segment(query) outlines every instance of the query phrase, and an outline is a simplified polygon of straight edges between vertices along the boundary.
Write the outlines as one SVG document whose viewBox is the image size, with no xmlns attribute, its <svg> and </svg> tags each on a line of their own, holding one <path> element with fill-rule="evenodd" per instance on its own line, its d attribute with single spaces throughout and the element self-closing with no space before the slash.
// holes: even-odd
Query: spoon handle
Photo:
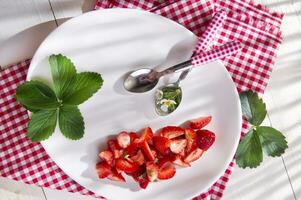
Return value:
<svg viewBox="0 0 301 200">
<path fill-rule="evenodd" d="M 187 69 L 191 68 L 192 64 L 191 61 L 193 60 L 190 60 L 183 62 L 173 66 L 167 69 L 157 73 L 157 78 L 158 78 L 165 75 L 173 73 L 175 73 L 186 70 Z"/>
<path fill-rule="evenodd" d="M 241 49 L 242 48 L 240 42 L 233 41 L 228 43 L 227 43 L 212 50 L 201 53 L 197 55 L 194 55 L 191 60 L 189 60 L 173 66 L 163 71 L 157 73 L 156 78 L 158 78 L 165 75 L 182 71 L 189 69 L 194 66 L 197 66 L 206 64 L 210 62 L 217 61 L 215 60 L 221 59 L 234 54 L 238 53 Z"/>
<path fill-rule="evenodd" d="M 202 52 L 208 48 L 210 41 L 211 43 L 217 33 L 224 24 L 226 20 L 227 16 L 226 11 L 222 10 L 218 11 L 217 11 L 212 18 L 212 19 L 205 31 L 198 39 L 198 42 L 196 46 L 195 53 L 196 54 L 198 54 Z"/>
<path fill-rule="evenodd" d="M 191 62 L 193 66 L 203 65 L 226 57 L 237 53 L 242 49 L 240 42 L 239 42 L 234 41 L 227 43 L 212 50 L 201 53 L 192 57 Z"/>
</svg>

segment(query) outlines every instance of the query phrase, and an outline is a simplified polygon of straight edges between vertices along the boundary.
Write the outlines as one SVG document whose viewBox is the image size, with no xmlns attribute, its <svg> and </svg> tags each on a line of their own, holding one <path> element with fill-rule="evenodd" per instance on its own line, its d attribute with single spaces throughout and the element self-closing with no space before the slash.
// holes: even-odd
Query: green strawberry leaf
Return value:
<svg viewBox="0 0 301 200">
<path fill-rule="evenodd" d="M 250 130 L 245 137 L 241 140 L 236 153 L 236 163 L 237 163 L 239 167 L 244 168 L 248 167 L 253 168 L 259 166 L 263 159 L 262 147 L 261 146 L 260 140 L 258 134 L 255 130 Z"/>
<path fill-rule="evenodd" d="M 55 94 L 51 88 L 45 84 L 41 82 L 37 81 L 29 81 L 24 83 L 17 88 L 15 97 L 25 108 L 33 112 L 35 112 L 42 109 L 54 109 L 58 107 L 60 105 L 57 99 Z"/>
<path fill-rule="evenodd" d="M 100 74 L 92 72 L 83 72 L 78 74 L 77 74 L 75 82 L 72 87 L 68 94 L 62 98 L 64 104 L 74 105 L 78 105 L 82 103 L 88 99 L 95 93 L 100 89 L 103 83 L 103 80 Z"/>
<path fill-rule="evenodd" d="M 77 140 L 83 137 L 84 133 L 84 129 L 85 129 L 84 125 L 84 121 L 79 109 L 78 108 L 77 106 L 63 105 L 59 110 L 59 126 L 62 133 L 65 137 L 73 140 Z"/>
<path fill-rule="evenodd" d="M 284 135 L 282 133 L 275 129 L 271 127 L 263 126 L 261 126 L 256 129 L 260 139 L 262 147 L 266 154 L 270 156 L 275 157 L 282 155 L 288 147 L 287 142 Z"/>
<path fill-rule="evenodd" d="M 262 122 L 266 116 L 267 111 L 266 110 L 266 106 L 262 99 L 258 97 L 258 94 L 250 90 L 249 91 L 241 92 L 240 95 L 240 99 L 242 108 L 242 112 L 243 114 L 250 123 L 256 126 L 259 126 Z"/>
<path fill-rule="evenodd" d="M 49 62 L 51 70 L 54 87 L 55 92 L 58 98 L 61 99 L 69 93 L 70 89 L 74 83 L 74 82 L 76 78 L 76 71 L 75 66 L 70 59 L 60 54 L 58 55 L 51 55 L 49 58 Z"/>
<path fill-rule="evenodd" d="M 33 113 L 28 124 L 27 129 L 27 135 L 29 139 L 35 142 L 41 141 L 47 139 L 51 136 L 55 129 L 57 120 L 57 109 L 52 109 L 54 110 L 41 110 L 35 113 Z"/>
</svg>

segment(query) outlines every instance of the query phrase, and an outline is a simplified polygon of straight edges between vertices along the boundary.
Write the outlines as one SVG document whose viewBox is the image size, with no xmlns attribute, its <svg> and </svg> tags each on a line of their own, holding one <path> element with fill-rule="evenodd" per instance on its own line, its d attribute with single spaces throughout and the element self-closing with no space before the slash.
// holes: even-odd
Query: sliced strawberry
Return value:
<svg viewBox="0 0 301 200">
<path fill-rule="evenodd" d="M 125 182 L 125 180 L 121 173 L 118 173 L 116 169 L 112 169 L 111 175 L 110 173 L 107 178 L 111 180 L 121 182 Z"/>
<path fill-rule="evenodd" d="M 131 142 L 131 138 L 129 134 L 128 133 L 123 131 L 124 132 L 119 133 L 119 135 L 117 137 L 117 141 L 120 147 L 125 148 L 130 145 Z"/>
<path fill-rule="evenodd" d="M 174 126 L 167 126 L 165 127 L 161 130 L 161 134 L 162 136 L 170 139 L 178 137 L 182 135 L 184 135 L 184 130 L 182 128 Z"/>
<path fill-rule="evenodd" d="M 184 148 L 178 155 L 181 155 L 179 156 L 184 157 L 186 153 Z"/>
<path fill-rule="evenodd" d="M 192 129 L 190 128 L 186 128 L 185 131 L 185 137 L 187 141 L 186 152 L 190 152 L 191 150 L 195 149 L 196 145 L 197 136 L 196 132 Z"/>
<path fill-rule="evenodd" d="M 158 178 L 162 180 L 168 179 L 172 178 L 175 174 L 176 173 L 176 169 L 175 168 L 171 162 L 167 162 L 162 166 L 160 167 L 158 175 Z"/>
<path fill-rule="evenodd" d="M 146 163 L 146 170 L 147 176 L 150 182 L 153 182 L 157 180 L 159 168 L 158 167 L 154 162 L 150 161 Z"/>
<path fill-rule="evenodd" d="M 200 117 L 196 119 L 190 120 L 190 127 L 194 129 L 200 129 L 204 127 L 209 124 L 212 118 L 211 116 L 206 116 L 204 117 Z"/>
<path fill-rule="evenodd" d="M 117 170 L 119 170 L 123 171 L 127 173 L 132 173 L 136 171 L 139 167 L 139 165 L 134 162 L 130 162 L 130 161 L 119 158 L 118 157 L 115 161 L 115 166 Z"/>
<path fill-rule="evenodd" d="M 140 143 L 140 146 L 143 151 L 145 155 L 150 161 L 154 161 L 155 157 L 147 142 L 148 141 L 144 141 Z"/>
<path fill-rule="evenodd" d="M 127 147 L 125 149 L 126 154 L 130 155 L 131 156 L 136 155 L 137 151 L 138 153 L 139 148 L 137 143 L 132 143 Z"/>
<path fill-rule="evenodd" d="M 153 142 L 154 146 L 162 155 L 166 155 L 168 153 L 171 141 L 167 138 L 162 136 L 154 136 L 153 138 Z"/>
<path fill-rule="evenodd" d="M 160 169 L 164 164 L 169 162 L 173 162 L 175 158 L 175 155 L 168 155 L 170 156 L 166 156 L 162 158 L 158 159 L 158 160 L 157 164 Z"/>
<path fill-rule="evenodd" d="M 171 139 L 170 148 L 170 149 L 173 153 L 178 154 L 183 151 L 184 151 L 185 148 L 187 144 L 187 140 L 185 139 L 173 139 L 172 141 Z"/>
<path fill-rule="evenodd" d="M 110 139 L 112 140 L 108 140 L 108 145 L 109 149 L 113 152 L 114 156 L 114 158 L 118 158 L 122 156 L 122 150 L 118 143 L 116 139 Z"/>
<path fill-rule="evenodd" d="M 131 133 L 129 134 L 131 139 L 131 144 L 135 139 L 139 138 L 138 137 L 137 133 L 133 132 L 129 132 Z"/>
<path fill-rule="evenodd" d="M 175 155 L 174 159 L 172 163 L 182 167 L 189 167 L 192 166 L 188 163 L 184 162 L 181 156 L 179 155 Z"/>
<path fill-rule="evenodd" d="M 131 160 L 136 163 L 140 166 L 140 165 L 144 164 L 145 160 L 145 158 L 142 152 L 140 151 L 142 150 L 139 150 L 136 155 L 130 157 Z"/>
<path fill-rule="evenodd" d="M 105 161 L 110 165 L 112 166 L 113 158 L 113 153 L 111 151 L 107 150 L 103 151 L 99 154 L 99 156 L 100 158 Z"/>
<path fill-rule="evenodd" d="M 189 163 L 194 161 L 200 158 L 202 155 L 204 151 L 202 149 L 198 148 L 197 148 L 193 150 L 185 157 L 184 162 Z"/>
<path fill-rule="evenodd" d="M 103 161 L 96 164 L 96 171 L 98 175 L 98 176 L 100 179 L 105 178 L 110 174 L 111 174 L 111 166 L 107 163 Z"/>
<path fill-rule="evenodd" d="M 131 175 L 134 179 L 135 181 L 139 183 L 140 187 L 144 189 L 148 186 L 149 182 L 146 172 L 145 166 L 141 166 L 137 171 L 131 174 Z"/>
<path fill-rule="evenodd" d="M 141 138 L 136 139 L 134 142 L 140 143 L 145 141 L 148 142 L 152 139 L 153 135 L 153 132 L 151 128 L 149 127 L 145 128 L 145 129 L 143 133 L 140 137 Z"/>
<path fill-rule="evenodd" d="M 197 146 L 201 149 L 205 151 L 209 149 L 214 142 L 215 140 L 215 134 L 212 132 L 208 130 L 198 130 L 197 133 Z"/>
</svg>

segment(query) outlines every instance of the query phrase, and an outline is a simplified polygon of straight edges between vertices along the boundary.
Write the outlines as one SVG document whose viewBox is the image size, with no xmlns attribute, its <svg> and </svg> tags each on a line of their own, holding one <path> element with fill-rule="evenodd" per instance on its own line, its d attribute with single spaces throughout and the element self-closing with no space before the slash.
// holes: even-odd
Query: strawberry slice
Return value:
<svg viewBox="0 0 301 200">
<path fill-rule="evenodd" d="M 196 144 L 197 136 L 196 132 L 192 129 L 190 128 L 186 128 L 185 131 L 185 137 L 187 141 L 186 152 L 189 152 L 196 148 Z"/>
<path fill-rule="evenodd" d="M 136 182 L 138 182 L 140 186 L 142 189 L 146 189 L 147 185 L 148 187 L 149 181 L 149 180 L 147 176 L 145 166 L 142 167 L 142 165 L 137 171 L 131 174 L 130 174 Z"/>
<path fill-rule="evenodd" d="M 131 156 L 136 155 L 139 149 L 138 144 L 136 143 L 132 143 L 126 148 L 125 149 L 126 154 Z"/>
<path fill-rule="evenodd" d="M 182 150 L 183 152 L 187 144 L 187 140 L 185 139 L 173 139 L 172 141 L 171 139 L 170 148 L 170 149 L 173 153 L 178 154 L 182 152 Z"/>
<path fill-rule="evenodd" d="M 153 139 L 153 143 L 155 148 L 163 155 L 164 155 L 168 154 L 171 141 L 168 138 L 160 136 L 154 136 Z"/>
<path fill-rule="evenodd" d="M 122 152 L 121 148 L 118 143 L 116 139 L 110 139 L 112 140 L 108 140 L 108 145 L 109 149 L 113 152 L 114 156 L 114 158 L 118 158 L 122 156 Z"/>
<path fill-rule="evenodd" d="M 165 127 L 161 130 L 161 134 L 162 136 L 170 139 L 178 137 L 182 135 L 184 135 L 184 130 L 182 128 L 174 126 L 167 126 Z"/>
<path fill-rule="evenodd" d="M 115 161 L 115 166 L 118 172 L 119 171 L 123 171 L 127 173 L 132 173 L 136 171 L 139 167 L 139 165 L 133 162 L 130 162 L 130 161 L 119 158 L 118 157 Z"/>
<path fill-rule="evenodd" d="M 129 146 L 131 142 L 131 138 L 129 134 L 128 133 L 123 131 L 124 132 L 119 133 L 119 135 L 117 137 L 117 141 L 120 147 L 125 148 Z"/>
<path fill-rule="evenodd" d="M 211 116 L 206 116 L 204 117 L 200 117 L 196 119 L 190 120 L 190 124 L 189 122 L 191 128 L 196 129 L 200 129 L 204 127 L 209 124 L 212 118 Z"/>
<path fill-rule="evenodd" d="M 142 152 L 140 151 L 142 150 L 139 150 L 136 155 L 130 157 L 131 160 L 136 163 L 140 166 L 140 165 L 144 164 L 145 160 L 145 158 Z"/>
<path fill-rule="evenodd" d="M 110 173 L 107 177 L 107 178 L 111 180 L 121 182 L 125 182 L 125 180 L 121 173 L 118 173 L 116 169 L 112 169 L 111 175 Z"/>
<path fill-rule="evenodd" d="M 162 180 L 168 179 L 172 178 L 175 174 L 176 173 L 176 169 L 175 168 L 171 162 L 167 162 L 162 166 L 160 167 L 158 175 L 158 178 Z"/>
<path fill-rule="evenodd" d="M 197 146 L 201 149 L 205 151 L 209 149 L 211 147 L 215 140 L 215 134 L 212 132 L 208 130 L 198 130 L 197 133 Z"/>
<path fill-rule="evenodd" d="M 146 163 L 146 170 L 147 176 L 150 182 L 152 182 L 156 181 L 158 177 L 158 173 L 159 169 L 158 166 L 151 161 L 150 161 Z"/>
<path fill-rule="evenodd" d="M 193 150 L 189 153 L 188 154 L 185 158 L 184 161 L 185 163 L 189 163 L 194 161 L 200 158 L 202 155 L 204 151 L 202 149 L 198 148 L 197 148 Z"/>
<path fill-rule="evenodd" d="M 99 156 L 100 158 L 105 161 L 111 166 L 112 166 L 113 158 L 113 153 L 111 151 L 107 150 L 103 151 L 99 154 Z"/>
<path fill-rule="evenodd" d="M 154 161 L 155 157 L 153 153 L 152 152 L 152 151 L 147 142 L 148 141 L 144 141 L 140 143 L 140 146 L 146 156 L 150 161 Z"/>
<path fill-rule="evenodd" d="M 148 142 L 152 139 L 153 135 L 153 132 L 151 128 L 149 127 L 145 128 L 145 129 L 143 133 L 140 137 L 140 138 L 137 139 L 133 142 L 140 143 L 145 141 Z"/>
<path fill-rule="evenodd" d="M 111 166 L 107 163 L 103 161 L 96 164 L 96 171 L 98 175 L 99 178 L 101 179 L 106 178 L 110 173 L 111 175 Z"/>
<path fill-rule="evenodd" d="M 179 155 L 175 155 L 174 160 L 173 159 L 172 163 L 182 167 L 189 167 L 192 166 L 188 163 L 184 162 L 181 156 Z"/>
<path fill-rule="evenodd" d="M 139 138 L 138 137 L 137 133 L 133 132 L 129 132 L 131 133 L 129 134 L 131 139 L 131 143 L 133 143 L 135 139 Z"/>
</svg>

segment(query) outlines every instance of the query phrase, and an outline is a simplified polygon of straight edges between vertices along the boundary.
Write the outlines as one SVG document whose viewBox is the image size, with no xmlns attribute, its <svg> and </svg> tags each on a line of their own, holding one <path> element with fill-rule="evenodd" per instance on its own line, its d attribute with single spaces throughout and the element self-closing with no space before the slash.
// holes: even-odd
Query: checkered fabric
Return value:
<svg viewBox="0 0 301 200">
<path fill-rule="evenodd" d="M 167 1 L 151 0 L 98 0 L 96 4 L 95 9 L 118 7 L 140 9 L 146 10 L 169 18 L 181 24 L 189 29 L 199 36 L 202 34 L 211 19 L 214 12 L 221 9 L 227 11 L 227 17 L 226 22 L 217 36 L 215 40 L 211 43 L 212 47 L 222 45 L 229 41 L 237 40 L 241 42 L 242 46 L 242 51 L 234 56 L 223 59 L 224 64 L 231 75 L 239 91 L 250 89 L 258 92 L 263 93 L 272 70 L 278 46 L 282 42 L 280 28 L 283 15 L 271 12 L 268 9 L 249 0 L 199 0 L 171 0 Z M 0 71 L 0 175 L 9 178 L 27 183 L 60 190 L 64 189 L 70 192 L 77 192 L 87 195 L 95 195 L 78 184 L 66 175 L 50 158 L 39 143 L 32 143 L 26 137 L 26 124 L 28 120 L 28 116 L 26 110 L 19 105 L 15 100 L 14 96 L 17 86 L 25 81 L 27 70 L 29 66 L 30 60 L 28 60 Z M 214 185 L 194 199 L 220 199 L 222 195 L 234 165 L 232 161 L 225 173 Z M 248 130 L 248 124 L 244 120 L 242 131 L 243 136 Z"/>
</svg>

